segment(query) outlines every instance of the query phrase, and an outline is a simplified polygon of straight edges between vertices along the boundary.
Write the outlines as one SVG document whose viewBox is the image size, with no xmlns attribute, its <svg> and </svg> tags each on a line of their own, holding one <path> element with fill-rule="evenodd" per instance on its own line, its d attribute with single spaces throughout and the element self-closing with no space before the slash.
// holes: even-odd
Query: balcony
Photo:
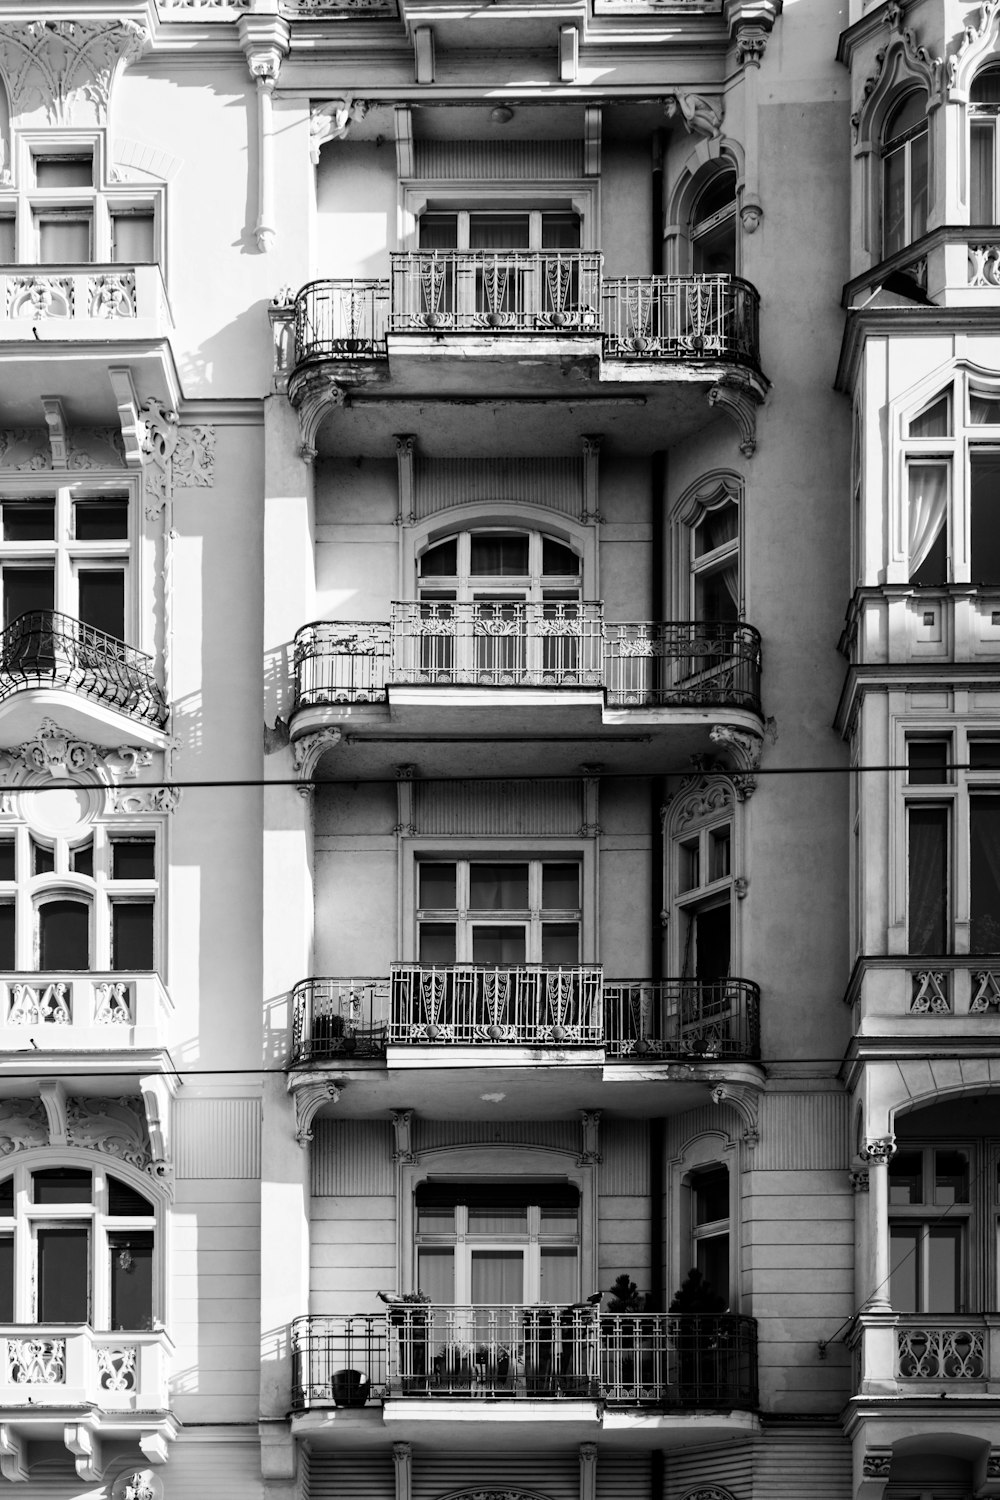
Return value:
<svg viewBox="0 0 1000 1500">
<path fill-rule="evenodd" d="M 0 1052 L 11 1054 L 30 1046 L 42 1051 L 95 1051 L 110 1052 L 160 1048 L 165 1044 L 166 1024 L 172 1007 L 159 975 L 152 973 L 92 972 L 88 973 L 21 973 L 0 975 Z"/>
<path fill-rule="evenodd" d="M 558 740 L 592 738 L 600 742 L 601 756 L 644 728 L 650 770 L 663 770 L 663 734 L 667 734 L 678 764 L 689 765 L 692 754 L 719 754 L 710 732 L 719 720 L 760 735 L 761 639 L 753 626 L 725 622 L 607 623 L 601 603 L 488 601 L 470 602 L 407 601 L 393 604 L 390 622 L 314 622 L 298 630 L 294 645 L 295 694 L 291 720 L 293 739 L 322 727 L 349 726 L 360 776 L 383 774 L 400 756 L 398 740 L 419 739 L 429 746 L 455 735 L 467 742 L 482 735 L 486 749 L 500 737 L 522 742 L 511 748 L 510 774 L 539 770 L 530 736 L 547 736 L 547 774 L 557 774 Z M 468 742 L 453 766 L 441 762 L 441 774 L 473 773 Z M 577 769 L 580 753 L 566 749 L 566 769 Z M 352 757 L 349 745 L 336 752 L 345 772 Z M 640 770 L 633 757 L 622 769 Z"/>
<path fill-rule="evenodd" d="M 858 1363 L 858 1390 L 862 1396 L 875 1395 L 933 1397 L 1000 1393 L 1000 1313 L 974 1314 L 862 1314 L 851 1338 Z"/>
<path fill-rule="evenodd" d="M 922 1043 L 967 1040 L 973 1043 L 989 1038 L 1000 1039 L 1000 954 L 928 957 L 866 956 L 857 962 L 844 998 L 852 1008 L 852 1029 L 856 1038 L 911 1040 Z"/>
<path fill-rule="evenodd" d="M 849 609 L 839 648 L 853 665 L 872 668 L 889 665 L 982 664 L 994 673 L 1000 656 L 1000 587 L 963 584 L 924 586 L 901 584 L 857 589 Z"/>
<path fill-rule="evenodd" d="M 598 1052 L 600 1063 L 622 1064 L 759 1058 L 759 986 L 739 977 L 723 980 L 605 981 L 599 965 L 553 967 L 527 965 L 505 968 L 468 964 L 443 967 L 394 963 L 389 978 L 310 978 L 297 985 L 292 996 L 292 1067 L 392 1058 L 389 1049 L 424 1048 L 446 1051 L 457 1049 L 546 1049 L 549 1053 Z"/>
<path fill-rule="evenodd" d="M 293 1413 L 334 1406 L 361 1407 L 404 1400 L 427 1401 L 489 1399 L 477 1414 L 487 1420 L 503 1403 L 584 1401 L 616 1407 L 647 1407 L 660 1411 L 753 1409 L 756 1405 L 756 1321 L 739 1315 L 605 1314 L 590 1306 L 489 1306 L 461 1307 L 406 1304 L 390 1308 L 388 1313 L 301 1317 L 292 1325 Z"/>
<path fill-rule="evenodd" d="M 0 706 L 6 729 L 17 730 L 16 720 L 23 718 L 27 729 L 36 721 L 39 709 L 52 712 L 54 695 L 60 695 L 60 713 L 71 715 L 65 726 L 95 740 L 93 715 L 80 707 L 78 700 L 83 697 L 103 711 L 98 715 L 113 733 L 122 734 L 122 718 L 149 731 L 157 744 L 168 713 L 163 692 L 155 677 L 153 658 L 101 631 L 59 612 L 44 610 L 22 614 L 0 633 Z"/>
<path fill-rule="evenodd" d="M 500 407 L 491 414 L 490 435 L 499 453 L 551 453 L 593 429 L 593 415 L 600 411 L 600 430 L 621 449 L 642 450 L 640 432 L 650 421 L 665 422 L 671 443 L 707 424 L 706 396 L 726 386 L 728 399 L 738 393 L 745 420 L 753 426 L 752 409 L 764 399 L 768 384 L 760 372 L 758 292 L 741 278 L 711 275 L 604 278 L 600 251 L 453 251 L 393 253 L 389 279 L 320 280 L 306 284 L 286 308 L 275 310 L 276 378 L 296 407 L 319 400 L 328 422 L 350 429 L 351 413 L 341 410 L 345 393 L 364 401 L 369 387 L 380 386 L 400 403 L 380 439 L 402 430 L 419 430 L 415 417 L 420 402 L 467 397 L 519 398 L 522 403 L 514 414 Z M 524 396 L 552 398 L 554 406 L 537 417 L 522 404 Z M 558 406 L 571 394 L 590 412 L 572 417 Z M 366 411 L 364 441 L 372 441 L 379 413 Z M 646 421 L 636 425 L 632 405 L 645 409 Z M 331 427 L 331 453 L 341 444 Z M 412 422 L 407 400 L 415 402 Z"/>
</svg>

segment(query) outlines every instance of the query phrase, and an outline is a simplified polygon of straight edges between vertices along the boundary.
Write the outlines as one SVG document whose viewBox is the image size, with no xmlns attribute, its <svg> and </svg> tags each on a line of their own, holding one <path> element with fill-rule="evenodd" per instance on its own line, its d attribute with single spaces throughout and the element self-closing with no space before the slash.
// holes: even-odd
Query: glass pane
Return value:
<svg viewBox="0 0 1000 1500">
<path fill-rule="evenodd" d="M 93 1194 L 93 1182 L 91 1172 L 82 1169 L 62 1168 L 41 1169 L 32 1174 L 32 1202 L 39 1205 L 90 1204 Z"/>
<path fill-rule="evenodd" d="M 11 901 L 0 903 L 0 970 L 8 972 L 13 971 L 16 967 L 15 928 L 15 903 Z"/>
<path fill-rule="evenodd" d="M 910 228 L 909 241 L 917 239 L 926 233 L 928 206 L 928 138 L 926 131 L 911 140 L 909 144 L 911 181 L 910 200 Z"/>
<path fill-rule="evenodd" d="M 704 517 L 694 530 L 695 556 L 700 557 L 717 548 L 735 540 L 738 534 L 738 507 L 733 503 L 728 503 L 718 508 L 707 512 Z"/>
<path fill-rule="evenodd" d="M 908 942 L 909 952 L 914 955 L 942 954 L 948 951 L 948 809 L 943 807 L 914 807 L 909 810 L 909 937 Z"/>
<path fill-rule="evenodd" d="M 55 156 L 49 158 L 35 157 L 35 180 L 37 188 L 72 188 L 93 186 L 93 167 L 92 158 L 88 157 Z"/>
<path fill-rule="evenodd" d="M 78 501 L 73 506 L 75 535 L 77 540 L 128 539 L 128 501 L 124 498 L 107 499 Z"/>
<path fill-rule="evenodd" d="M 577 910 L 580 904 L 579 893 L 580 867 L 574 863 L 567 864 L 544 864 L 543 869 L 542 902 L 543 910 Z"/>
<path fill-rule="evenodd" d="M 0 881 L 12 881 L 16 879 L 16 841 L 12 838 L 0 838 Z"/>
<path fill-rule="evenodd" d="M 39 1228 L 37 1235 L 38 1270 L 37 1275 L 37 1318 L 39 1323 L 85 1323 L 89 1321 L 89 1227 L 73 1228 Z"/>
<path fill-rule="evenodd" d="M 1000 454 L 973 454 L 971 464 L 970 556 L 972 583 L 1000 584 Z"/>
<path fill-rule="evenodd" d="M 524 1256 L 521 1250 L 501 1251 L 483 1251 L 473 1250 L 471 1254 L 471 1292 L 473 1305 L 496 1304 L 505 1305 L 524 1304 Z"/>
<path fill-rule="evenodd" d="M 468 1207 L 468 1230 L 470 1234 L 488 1235 L 527 1234 L 527 1204 L 522 1206 L 510 1205 L 495 1208 L 474 1206 Z"/>
<path fill-rule="evenodd" d="M 31 502 L 5 502 L 2 506 L 4 540 L 11 541 L 55 540 L 55 505 L 51 499 Z"/>
<path fill-rule="evenodd" d="M 543 213 L 542 218 L 542 232 L 541 245 L 543 249 L 576 249 L 580 247 L 580 218 L 574 213 Z"/>
<path fill-rule="evenodd" d="M 505 576 L 527 576 L 529 569 L 529 540 L 527 536 L 494 534 L 472 534 L 470 541 L 470 571 L 472 576 L 500 577 Z"/>
<path fill-rule="evenodd" d="M 1000 104 L 1000 68 L 991 65 L 979 72 L 974 79 L 970 87 L 969 96 L 971 103 Z"/>
<path fill-rule="evenodd" d="M 728 902 L 722 906 L 714 907 L 707 911 L 698 912 L 694 918 L 695 930 L 695 977 L 705 983 L 728 976 L 730 964 L 730 912 Z"/>
<path fill-rule="evenodd" d="M 112 843 L 112 877 L 117 880 L 150 880 L 155 878 L 155 840 L 152 836 L 145 838 L 115 839 Z"/>
<path fill-rule="evenodd" d="M 972 796 L 970 800 L 970 827 L 971 953 L 1000 953 L 1000 797 Z"/>
<path fill-rule="evenodd" d="M 931 438 L 951 435 L 950 392 L 945 392 L 922 410 L 909 422 L 909 436 L 916 438 Z"/>
<path fill-rule="evenodd" d="M 540 1293 L 542 1302 L 563 1305 L 573 1304 L 579 1297 L 579 1282 L 578 1253 L 576 1249 L 567 1247 L 554 1248 L 542 1247 L 540 1254 Z"/>
<path fill-rule="evenodd" d="M 726 171 L 722 171 L 715 174 L 697 199 L 693 219 L 697 223 L 711 217 L 734 201 L 736 196 L 736 174 Z"/>
<path fill-rule="evenodd" d="M 972 391 L 970 395 L 970 420 L 973 425 L 1000 425 L 1000 396 L 985 395 Z"/>
<path fill-rule="evenodd" d="M 152 902 L 130 902 L 112 903 L 112 968 L 117 971 L 153 970 L 154 966 L 154 908 Z"/>
<path fill-rule="evenodd" d="M 13 1323 L 14 1313 L 14 1245 L 13 1236 L 0 1237 L 0 1323 Z"/>
<path fill-rule="evenodd" d="M 887 155 L 883 162 L 883 254 L 888 257 L 907 244 L 907 207 L 905 189 L 905 148 L 900 148 Z"/>
<path fill-rule="evenodd" d="M 454 1209 L 449 1207 L 435 1206 L 417 1206 L 417 1231 L 421 1233 L 440 1234 L 449 1234 L 454 1232 Z"/>
<path fill-rule="evenodd" d="M 729 1175 L 727 1167 L 718 1167 L 695 1174 L 692 1185 L 694 1193 L 695 1223 L 701 1225 L 729 1218 L 730 1207 L 729 1196 Z"/>
<path fill-rule="evenodd" d="M 945 784 L 948 780 L 948 766 L 950 747 L 950 741 L 943 740 L 910 740 L 907 744 L 907 757 L 908 781 L 913 785 L 936 784 Z"/>
<path fill-rule="evenodd" d="M 54 607 L 54 572 L 52 568 L 24 568 L 4 567 L 3 572 L 4 604 L 4 626 L 8 626 L 23 614 L 39 611 L 51 612 Z"/>
<path fill-rule="evenodd" d="M 16 263 L 16 219 L 12 216 L 2 216 L 0 220 L 0 264 L 8 265 Z"/>
<path fill-rule="evenodd" d="M 920 1226 L 892 1224 L 890 1228 L 890 1300 L 894 1311 L 898 1313 L 918 1312 L 918 1289 Z"/>
<path fill-rule="evenodd" d="M 711 830 L 709 837 L 709 880 L 713 881 L 727 877 L 730 873 L 730 861 L 731 841 L 729 827 Z"/>
<path fill-rule="evenodd" d="M 709 571 L 697 573 L 695 577 L 695 612 L 697 620 L 712 623 L 736 623 L 738 619 L 738 602 L 739 584 L 738 563 L 734 560 Z"/>
<path fill-rule="evenodd" d="M 472 958 L 474 963 L 491 965 L 510 966 L 524 963 L 526 958 L 526 933 L 522 926 L 504 926 L 498 927 L 474 926 L 472 933 Z"/>
<path fill-rule="evenodd" d="M 469 242 L 471 249 L 490 249 L 494 250 L 525 249 L 529 247 L 529 214 L 474 213 L 470 215 Z"/>
<path fill-rule="evenodd" d="M 127 1233 L 110 1233 L 108 1237 L 111 1275 L 111 1329 L 145 1330 L 152 1328 L 152 1287 L 153 1235 L 151 1231 L 132 1231 Z"/>
<path fill-rule="evenodd" d="M 419 962 L 428 965 L 453 965 L 456 960 L 456 929 L 454 924 L 423 923 L 419 928 Z"/>
<path fill-rule="evenodd" d="M 884 137 L 887 143 L 923 122 L 926 117 L 926 97 L 918 91 L 912 91 L 896 107 L 890 116 L 885 129 Z"/>
<path fill-rule="evenodd" d="M 124 572 L 120 569 L 108 570 L 81 570 L 78 576 L 78 609 L 81 622 L 120 641 L 124 638 L 125 592 Z"/>
<path fill-rule="evenodd" d="M 89 966 L 89 907 L 83 903 L 71 901 L 51 901 L 39 907 L 39 964 L 42 971 L 50 972 L 60 970 L 86 970 Z"/>
<path fill-rule="evenodd" d="M 480 864 L 470 864 L 470 909 L 477 911 L 503 911 L 526 910 L 529 904 L 528 889 L 528 864 Z"/>
<path fill-rule="evenodd" d="M 995 122 L 991 120 L 974 121 L 970 125 L 970 214 L 972 224 L 984 225 L 993 223 L 994 202 L 993 204 Z"/>
<path fill-rule="evenodd" d="M 969 746 L 969 764 L 972 769 L 1000 769 L 1000 741 L 984 741 L 972 741 Z"/>
<path fill-rule="evenodd" d="M 418 226 L 419 249 L 426 250 L 453 249 L 457 247 L 457 214 L 424 213 L 419 219 Z"/>
<path fill-rule="evenodd" d="M 679 872 L 678 881 L 680 892 L 694 889 L 700 884 L 700 841 L 696 838 L 679 845 Z"/>
<path fill-rule="evenodd" d="M 36 842 L 32 840 L 31 844 L 32 856 L 32 873 L 36 875 L 51 873 L 54 869 L 54 850 L 47 846 Z"/>
<path fill-rule="evenodd" d="M 546 1235 L 567 1237 L 577 1235 L 579 1222 L 579 1211 L 577 1207 L 546 1205 L 540 1209 L 540 1233 Z"/>
<path fill-rule="evenodd" d="M 90 261 L 90 219 L 48 219 L 39 221 L 39 259 L 42 264 L 85 263 Z"/>
<path fill-rule="evenodd" d="M 947 1206 L 955 1204 L 964 1204 L 969 1202 L 969 1163 L 965 1153 L 958 1151 L 945 1151 L 937 1150 L 935 1154 L 935 1203 L 939 1206 Z"/>
<path fill-rule="evenodd" d="M 696 1244 L 696 1264 L 709 1288 L 715 1293 L 724 1307 L 728 1307 L 730 1298 L 729 1279 L 729 1235 L 728 1233 L 697 1239 Z"/>
<path fill-rule="evenodd" d="M 93 878 L 94 864 L 93 841 L 89 842 L 70 851 L 70 866 L 74 873 L 80 874 Z"/>
<path fill-rule="evenodd" d="M 574 923 L 543 923 L 542 928 L 542 963 L 550 966 L 573 965 L 579 963 L 579 925 Z"/>
<path fill-rule="evenodd" d="M 144 214 L 125 214 L 112 216 L 112 258 L 115 263 L 140 264 L 155 261 L 153 214 Z"/>
<path fill-rule="evenodd" d="M 920 1204 L 924 1201 L 923 1194 L 923 1153 L 919 1151 L 898 1151 L 890 1160 L 888 1170 L 889 1203 L 893 1205 L 909 1205 Z"/>
<path fill-rule="evenodd" d="M 454 577 L 457 573 L 457 540 L 450 540 L 427 550 L 420 559 L 420 575 L 424 577 Z"/>
<path fill-rule="evenodd" d="M 155 1212 L 153 1204 L 134 1188 L 113 1176 L 107 1178 L 108 1194 L 107 1215 L 117 1217 L 151 1217 Z"/>
<path fill-rule="evenodd" d="M 961 1279 L 961 1250 L 962 1226 L 956 1225 L 934 1225 L 929 1228 L 927 1248 L 928 1268 L 927 1307 L 921 1310 L 933 1313 L 952 1313 L 962 1309 Z"/>
<path fill-rule="evenodd" d="M 12 1217 L 14 1213 L 14 1185 L 12 1177 L 8 1177 L 0 1183 L 0 1217 Z"/>
<path fill-rule="evenodd" d="M 569 575 L 576 576 L 580 570 L 580 559 L 570 548 L 548 538 L 543 538 L 543 556 L 542 569 L 543 575 Z"/>
<path fill-rule="evenodd" d="M 947 577 L 947 535 L 948 465 L 942 462 L 922 463 L 914 462 L 908 465 L 908 530 L 909 582 L 919 585 L 941 584 Z"/>
<path fill-rule="evenodd" d="M 418 1289 L 428 1295 L 434 1304 L 452 1305 L 455 1297 L 454 1251 L 447 1248 L 429 1248 L 419 1247 L 417 1254 L 417 1275 Z"/>
</svg>

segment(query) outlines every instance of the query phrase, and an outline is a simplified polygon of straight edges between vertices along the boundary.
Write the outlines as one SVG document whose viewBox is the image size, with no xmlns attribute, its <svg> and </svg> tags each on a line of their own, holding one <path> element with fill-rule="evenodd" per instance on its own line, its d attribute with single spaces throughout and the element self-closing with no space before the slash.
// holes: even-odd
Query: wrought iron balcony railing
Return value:
<svg viewBox="0 0 1000 1500">
<path fill-rule="evenodd" d="M 368 1401 L 446 1397 L 488 1397 L 511 1400 L 599 1400 L 618 1405 L 668 1408 L 753 1408 L 756 1404 L 756 1323 L 741 1315 L 603 1314 L 589 1304 L 570 1307 L 481 1305 L 463 1307 L 399 1304 L 386 1313 L 298 1318 L 292 1326 L 293 1410 L 332 1405 L 362 1406 Z"/>
<path fill-rule="evenodd" d="M 142 722 L 158 727 L 166 722 L 167 708 L 163 693 L 154 675 L 152 658 L 109 635 L 70 616 L 53 611 L 41 610 L 22 614 L 0 633 L 0 702 L 22 689 L 45 687 L 68 689 L 114 708 Z"/>
<path fill-rule="evenodd" d="M 385 701 L 391 684 L 489 686 L 604 687 L 610 707 L 725 706 L 760 713 L 761 637 L 751 625 L 724 622 L 605 623 L 601 603 L 569 601 L 408 601 L 393 604 L 391 622 L 315 622 L 301 628 L 295 638 L 296 707 Z"/>
<path fill-rule="evenodd" d="M 600 332 L 601 253 L 593 251 L 451 251 L 396 252 L 392 257 L 390 332 L 406 332 L 415 330 L 526 333 L 581 331 Z"/>
<path fill-rule="evenodd" d="M 313 978 L 302 981 L 292 992 L 292 1064 L 384 1056 L 386 1046 L 431 1045 L 604 1048 L 607 1060 L 622 1062 L 663 1059 L 756 1058 L 760 1055 L 759 1011 L 760 993 L 757 985 L 740 977 L 722 980 L 604 981 L 600 966 L 494 966 L 467 964 L 440 966 L 394 963 L 389 978 Z"/>
<path fill-rule="evenodd" d="M 597 251 L 563 250 L 523 251 L 410 251 L 392 254 L 391 279 L 322 279 L 305 285 L 294 298 L 295 367 L 317 359 L 368 360 L 387 357 L 386 333 L 583 334 L 600 337 L 607 358 L 680 362 L 725 361 L 759 369 L 759 295 L 748 281 L 725 275 L 655 276 L 602 279 L 602 254 Z"/>
<path fill-rule="evenodd" d="M 744 1057 L 752 1060 L 760 1056 L 760 989 L 755 983 L 739 977 L 708 981 L 683 980 L 607 982 L 604 986 L 605 1046 L 609 1059 L 630 1060 L 681 1057 Z"/>
<path fill-rule="evenodd" d="M 608 358 L 691 360 L 717 359 L 757 367 L 759 360 L 759 294 L 750 283 L 728 275 L 696 275 L 684 277 L 627 277 L 604 281 L 602 289 L 602 324 L 605 336 L 605 351 Z"/>
</svg>

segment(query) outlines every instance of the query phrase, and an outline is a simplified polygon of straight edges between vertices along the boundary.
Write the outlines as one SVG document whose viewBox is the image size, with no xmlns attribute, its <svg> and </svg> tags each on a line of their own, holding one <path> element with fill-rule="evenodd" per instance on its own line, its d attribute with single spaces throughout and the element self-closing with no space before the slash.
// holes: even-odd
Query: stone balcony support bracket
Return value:
<svg viewBox="0 0 1000 1500">
<path fill-rule="evenodd" d="M 2 1423 L 0 1427 L 0 1472 L 6 1480 L 13 1482 L 25 1482 L 29 1479 L 27 1448 L 27 1440 L 8 1423 Z"/>
<path fill-rule="evenodd" d="M 82 1424 L 68 1424 L 64 1427 L 63 1440 L 65 1446 L 74 1457 L 76 1472 L 83 1482 L 96 1484 L 102 1482 L 104 1475 L 104 1462 L 101 1439 L 88 1427 Z"/>
<path fill-rule="evenodd" d="M 296 1119 L 296 1140 L 301 1147 L 306 1148 L 312 1141 L 312 1122 L 319 1111 L 327 1102 L 338 1103 L 343 1086 L 331 1081 L 317 1081 L 301 1083 L 296 1088 L 294 1078 L 289 1078 L 289 1086 L 293 1091 Z"/>
</svg>

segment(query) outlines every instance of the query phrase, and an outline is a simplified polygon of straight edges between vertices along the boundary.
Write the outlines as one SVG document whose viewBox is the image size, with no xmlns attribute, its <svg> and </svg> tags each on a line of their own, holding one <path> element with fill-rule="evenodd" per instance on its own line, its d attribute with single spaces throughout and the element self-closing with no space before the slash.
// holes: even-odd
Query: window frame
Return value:
<svg viewBox="0 0 1000 1500">
<path fill-rule="evenodd" d="M 879 134 L 880 258 L 887 259 L 902 252 L 926 234 L 930 207 L 931 162 L 929 121 L 926 106 L 922 120 L 893 136 L 887 136 L 888 124 L 911 97 L 919 97 L 925 92 L 917 85 L 902 91 L 892 101 L 885 113 Z M 888 198 L 887 170 L 890 159 L 901 152 L 903 156 L 903 191 L 905 224 L 901 243 L 892 248 L 887 245 L 887 210 Z M 918 233 L 914 233 L 913 153 L 912 148 L 917 139 L 926 142 L 924 197 L 925 201 L 924 222 Z"/>
<path fill-rule="evenodd" d="M 419 251 L 419 219 L 426 212 L 454 213 L 497 212 L 573 212 L 580 220 L 580 251 L 599 249 L 600 199 L 598 182 L 575 179 L 540 183 L 535 181 L 485 182 L 480 179 L 401 179 L 399 186 L 398 209 L 401 251 Z"/>
<path fill-rule="evenodd" d="M 739 917 L 739 894 L 746 886 L 743 868 L 742 822 L 727 778 L 707 777 L 695 788 L 666 809 L 664 831 L 665 883 L 670 919 L 668 926 L 669 974 L 696 980 L 696 974 L 684 974 L 692 940 L 693 921 L 698 914 L 729 905 L 730 949 L 729 977 L 741 976 L 741 925 Z M 711 837 L 724 827 L 729 829 L 729 873 L 714 879 L 706 878 L 710 872 Z M 682 867 L 686 847 L 698 840 L 700 870 L 698 883 L 682 887 Z"/>
<path fill-rule="evenodd" d="M 974 1289 L 977 1283 L 975 1265 L 986 1245 L 977 1248 L 976 1218 L 978 1143 L 965 1139 L 911 1140 L 905 1137 L 898 1139 L 894 1159 L 904 1153 L 921 1153 L 923 1202 L 916 1204 L 887 1204 L 890 1263 L 893 1227 L 917 1226 L 921 1248 L 918 1272 L 919 1303 L 926 1304 L 929 1287 L 929 1268 L 926 1250 L 933 1229 L 942 1226 L 958 1228 L 959 1257 L 958 1278 L 960 1307 L 941 1311 L 940 1316 L 960 1316 L 969 1314 L 973 1302 L 978 1301 Z M 964 1204 L 940 1205 L 934 1202 L 935 1152 L 964 1152 L 968 1163 L 969 1181 L 968 1201 Z M 933 1316 L 924 1304 L 907 1313 Z M 887 1190 L 891 1195 L 891 1171 Z M 888 1294 L 891 1300 L 891 1282 Z"/>
<path fill-rule="evenodd" d="M 979 78 L 989 72 L 1000 73 L 995 62 L 988 62 L 976 71 L 969 84 L 967 112 L 968 144 L 968 190 L 969 220 L 971 225 L 985 225 L 997 223 L 1000 213 L 1000 104 L 974 100 L 972 96 Z M 977 130 L 990 137 L 991 155 L 991 216 L 973 214 L 973 137 Z"/>
<path fill-rule="evenodd" d="M 572 1248 L 576 1251 L 577 1285 L 570 1302 L 578 1301 L 581 1295 L 580 1266 L 582 1202 L 576 1232 L 570 1237 L 541 1232 L 539 1205 L 529 1205 L 524 1233 L 496 1233 L 477 1235 L 468 1228 L 468 1208 L 459 1204 L 455 1211 L 454 1229 L 448 1234 L 420 1230 L 416 1208 L 414 1212 L 414 1263 L 419 1277 L 420 1250 L 452 1248 L 453 1252 L 454 1288 L 454 1306 L 474 1306 L 472 1294 L 472 1259 L 475 1251 L 522 1251 L 522 1297 L 518 1305 L 536 1305 L 544 1302 L 541 1292 L 541 1263 L 543 1250 Z M 483 1177 L 480 1182 L 488 1182 L 490 1177 Z"/>
<path fill-rule="evenodd" d="M 682 1284 L 691 1268 L 697 1264 L 695 1233 L 696 1226 L 695 1179 L 699 1173 L 711 1168 L 724 1167 L 728 1170 L 729 1202 L 729 1312 L 738 1313 L 742 1306 L 741 1250 L 740 1149 L 738 1138 L 714 1129 L 699 1134 L 685 1145 L 679 1155 L 667 1164 L 668 1202 L 674 1232 L 668 1235 L 669 1249 L 667 1303 Z"/>
</svg>

